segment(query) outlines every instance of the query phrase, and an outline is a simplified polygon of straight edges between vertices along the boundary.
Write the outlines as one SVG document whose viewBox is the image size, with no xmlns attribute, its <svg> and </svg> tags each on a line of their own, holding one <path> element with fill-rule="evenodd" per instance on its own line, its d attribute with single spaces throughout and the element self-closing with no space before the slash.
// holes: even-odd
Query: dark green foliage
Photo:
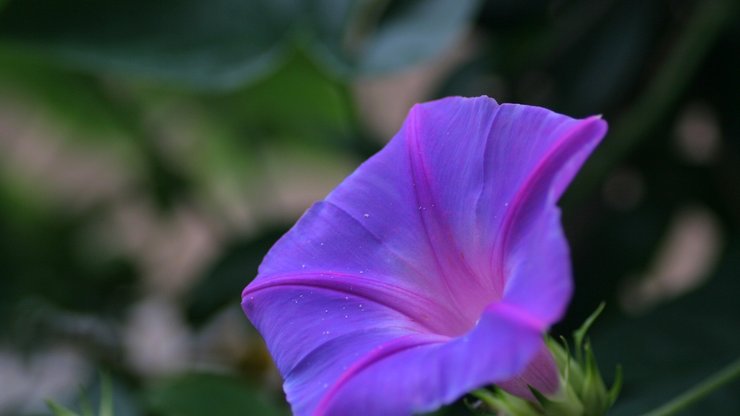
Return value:
<svg viewBox="0 0 740 416">
<path fill-rule="evenodd" d="M 388 90 L 387 106 L 406 100 L 405 88 L 419 80 L 430 81 L 423 99 L 447 95 L 489 95 L 500 101 L 543 105 L 576 117 L 602 113 L 611 131 L 563 199 L 563 220 L 571 247 L 576 291 L 570 309 L 553 334 L 571 334 L 602 300 L 610 305 L 582 343 L 594 352 L 605 380 L 614 380 L 617 363 L 624 367 L 623 389 L 611 415 L 634 415 L 652 409 L 735 360 L 740 349 L 740 279 L 740 8 L 737 0 L 622 1 L 336 0 L 128 0 L 0 0 L 0 348 L 30 357 L 58 344 L 75 347 L 93 366 L 111 370 L 115 401 L 132 410 L 115 415 L 286 414 L 279 385 L 269 371 L 269 356 L 252 330 L 240 356 L 223 358 L 233 375 L 191 374 L 163 379 L 144 375 L 131 368 L 123 342 L 129 315 L 140 300 L 160 296 L 171 302 L 196 340 L 226 311 L 238 309 L 240 291 L 254 276 L 264 253 L 310 204 L 383 144 L 361 88 L 381 76 L 408 76 Z M 708 214 L 716 231 L 717 253 L 696 287 L 641 311 L 623 312 L 627 290 L 647 275 L 681 214 L 688 206 Z M 717 391 L 685 414 L 740 414 L 737 381 Z M 151 276 L 170 269 L 191 277 L 187 286 L 163 295 Z M 714 138 L 715 151 L 704 160 L 695 159 L 682 140 Z M 197 233 L 208 236 L 206 247 L 179 246 L 183 216 Z M 167 267 L 186 263 L 202 251 L 210 253 L 193 271 Z M 438 411 L 440 415 L 469 414 L 462 401 Z M 699 129 L 680 130 L 698 114 Z M 69 397 L 48 397 L 74 410 Z M 96 169 L 77 171 L 88 161 L 98 161 Z M 96 179 L 119 178 L 96 188 Z M 450 47 L 465 56 L 453 60 Z"/>
<path fill-rule="evenodd" d="M 147 400 L 155 414 L 163 416 L 198 416 L 206 414 L 216 416 L 232 416 L 253 415 L 276 416 L 286 414 L 285 410 L 271 403 L 251 386 L 239 379 L 231 376 L 207 374 L 190 374 L 157 383 L 146 391 Z"/>
<path fill-rule="evenodd" d="M 740 291 L 740 282 L 737 278 L 740 265 L 740 241 L 736 238 L 728 246 L 726 260 L 720 265 L 714 278 L 704 287 L 671 303 L 660 307 L 646 315 L 638 318 L 621 318 L 609 327 L 595 328 L 593 336 L 595 349 L 604 368 L 609 369 L 615 363 L 622 363 L 624 374 L 624 388 L 613 415 L 632 415 L 652 409 L 726 366 L 736 359 L 740 348 L 740 333 L 733 328 L 740 328 L 740 306 L 734 295 Z M 697 414 L 734 414 L 740 412 L 740 398 L 737 394 L 740 382 L 736 381 L 697 404 Z"/>
<path fill-rule="evenodd" d="M 14 45 L 31 47 L 65 64 L 89 70 L 128 74 L 205 88 L 234 88 L 263 76 L 275 69 L 296 37 L 302 35 L 308 40 L 308 48 L 322 61 L 338 73 L 347 75 L 386 72 L 434 57 L 440 50 L 451 45 L 477 9 L 478 0 L 456 0 L 408 1 L 374 28 L 362 19 L 380 19 L 381 9 L 353 1 L 239 0 L 221 0 L 205 2 L 195 0 L 100 2 L 77 0 L 61 2 L 52 0 L 10 1 L 0 18 L 0 36 Z M 351 33 L 358 21 L 368 33 Z"/>
<path fill-rule="evenodd" d="M 186 312 L 189 320 L 195 324 L 201 324 L 226 305 L 233 305 L 239 301 L 239 295 L 249 281 L 257 275 L 257 269 L 263 258 L 273 243 L 286 231 L 289 227 L 275 227 L 249 239 L 233 242 L 231 246 L 224 249 L 224 253 L 215 264 L 211 265 L 201 279 L 190 291 L 186 305 Z"/>
</svg>

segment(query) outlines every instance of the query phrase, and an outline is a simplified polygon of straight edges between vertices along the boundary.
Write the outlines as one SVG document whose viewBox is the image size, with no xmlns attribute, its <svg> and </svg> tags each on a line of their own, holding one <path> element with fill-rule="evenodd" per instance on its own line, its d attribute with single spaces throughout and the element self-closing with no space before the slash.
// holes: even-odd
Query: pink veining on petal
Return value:
<svg viewBox="0 0 740 416">
<path fill-rule="evenodd" d="M 420 106 L 416 105 L 410 112 L 408 117 L 409 132 L 406 138 L 414 183 L 413 191 L 418 205 L 419 214 L 422 220 L 424 233 L 429 244 L 442 280 L 447 288 L 450 301 L 461 316 L 468 322 L 468 327 L 459 333 L 463 333 L 473 325 L 480 315 L 485 304 L 481 304 L 473 299 L 483 296 L 488 303 L 499 299 L 502 292 L 493 292 L 488 288 L 481 286 L 478 278 L 466 261 L 463 252 L 458 248 L 445 218 L 438 214 L 432 183 L 423 154 L 419 137 Z M 465 275 L 472 286 L 467 292 L 467 299 L 459 299 L 459 291 L 452 288 L 453 280 L 449 275 L 454 273 Z"/>
</svg>

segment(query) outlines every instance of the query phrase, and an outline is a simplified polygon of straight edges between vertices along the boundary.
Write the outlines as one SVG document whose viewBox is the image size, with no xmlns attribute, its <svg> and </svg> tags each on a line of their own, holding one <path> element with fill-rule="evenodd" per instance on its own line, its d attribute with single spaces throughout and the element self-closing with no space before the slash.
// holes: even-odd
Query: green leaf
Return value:
<svg viewBox="0 0 740 416">
<path fill-rule="evenodd" d="M 308 35 L 304 42 L 326 66 L 341 74 L 352 75 L 393 71 L 430 59 L 452 44 L 469 23 L 481 0 L 417 0 L 402 2 L 389 13 L 384 13 L 383 2 L 367 2 L 368 7 L 361 7 L 363 2 L 315 0 L 304 2 L 293 0 L 217 0 L 206 2 L 195 0 L 180 0 L 108 2 L 37 0 L 11 0 L 0 14 L 0 42 L 36 51 L 67 66 L 88 71 L 126 75 L 207 89 L 231 89 L 257 79 L 275 70 L 289 50 L 297 33 Z"/>
<path fill-rule="evenodd" d="M 285 414 L 279 407 L 270 403 L 257 391 L 251 386 L 238 378 L 224 375 L 208 374 L 191 374 L 170 379 L 154 386 L 145 393 L 152 412 L 162 416 L 232 416 L 255 415 L 265 416 L 280 415 Z"/>
<path fill-rule="evenodd" d="M 720 371 L 712 375 L 695 386 L 675 397 L 663 405 L 643 415 L 644 416 L 670 416 L 678 414 L 691 407 L 715 391 L 734 381 L 740 380 L 740 358 Z"/>
<path fill-rule="evenodd" d="M 98 416 L 114 416 L 114 408 L 113 389 L 110 378 L 106 375 L 101 373 L 100 378 L 100 385 L 101 395 L 100 399 Z"/>
<path fill-rule="evenodd" d="M 600 325 L 591 337 L 603 368 L 608 369 L 621 362 L 624 369 L 623 384 L 619 399 L 610 414 L 616 416 L 641 414 L 664 403 L 720 370 L 735 359 L 740 348 L 740 332 L 731 329 L 740 327 L 740 304 L 732 294 L 740 292 L 740 281 L 737 277 L 737 272 L 740 268 L 740 256 L 735 255 L 740 248 L 740 238 L 736 237 L 726 250 L 727 255 L 714 276 L 705 286 L 670 303 L 659 306 L 644 316 L 621 318 L 610 329 Z M 736 381 L 712 393 L 696 406 L 702 414 L 740 414 L 740 398 L 737 394 L 740 382 Z"/>
<path fill-rule="evenodd" d="M 128 131 L 118 111 L 104 94 L 100 82 L 93 77 L 54 66 L 27 51 L 19 51 L 6 46 L 0 48 L 0 88 L 4 93 L 19 95 L 30 102 L 33 107 L 53 119 L 45 122 L 58 122 L 65 130 L 69 130 L 74 140 L 85 139 L 89 136 L 95 136 L 94 142 L 106 141 L 113 137 L 126 135 Z M 125 145 L 119 140 L 115 144 L 119 146 Z M 0 21 L 3 15 L 0 11 Z"/>
<path fill-rule="evenodd" d="M 311 145 L 330 142 L 332 134 L 347 134 L 350 122 L 350 107 L 353 103 L 343 96 L 342 85 L 326 75 L 307 56 L 297 53 L 287 58 L 285 65 L 259 82 L 229 94 L 212 97 L 204 97 L 205 104 L 227 117 L 213 117 L 233 125 L 237 124 L 248 131 L 264 131 L 276 136 L 290 136 L 296 142 L 312 141 Z"/>
<path fill-rule="evenodd" d="M 623 379 L 623 373 L 621 365 L 617 365 L 615 372 L 614 380 L 611 387 L 608 392 L 609 403 L 609 407 L 613 406 L 616 402 L 619 396 L 622 387 Z"/>
<path fill-rule="evenodd" d="M 442 51 L 451 47 L 453 43 L 470 23 L 481 2 L 477 0 L 417 0 L 408 4 L 379 27 L 370 40 L 364 53 L 358 64 L 358 71 L 367 74 L 388 72 L 427 60 L 437 55 Z"/>
<path fill-rule="evenodd" d="M 232 304 L 238 304 L 241 291 L 257 273 L 257 269 L 264 256 L 271 246 L 285 231 L 288 227 L 275 227 L 275 228 L 267 230 L 253 238 L 235 242 L 224 250 L 223 256 L 214 263 L 206 272 L 201 279 L 192 289 L 189 294 L 186 309 L 189 320 L 196 324 L 203 322 L 226 305 Z"/>
<path fill-rule="evenodd" d="M 17 0 L 9 2 L 0 15 L 0 39 L 25 47 L 30 47 L 50 55 L 64 64 L 88 70 L 137 75 L 141 77 L 160 79 L 202 87 L 229 88 L 259 77 L 275 67 L 284 49 L 294 11 L 283 2 L 226 0 L 204 2 L 196 0 L 165 0 L 153 2 L 142 0 L 115 2 L 76 0 L 61 2 L 53 0 Z"/>
<path fill-rule="evenodd" d="M 364 7 L 362 2 L 348 1 L 312 0 L 308 8 L 309 30 L 315 38 L 310 47 L 324 63 L 338 73 L 351 76 L 384 73 L 398 70 L 430 59 L 452 45 L 470 23 L 481 4 L 480 0 L 415 0 L 391 3 L 391 7 L 385 10 L 386 1 L 365 2 Z"/>
<path fill-rule="evenodd" d="M 54 416 L 79 416 L 78 414 L 67 408 L 51 400 L 47 400 L 46 403 L 51 410 Z"/>
<path fill-rule="evenodd" d="M 597 364 L 590 342 L 586 342 L 584 347 L 585 375 L 583 386 L 583 390 L 581 394 L 584 408 L 594 413 L 587 413 L 587 416 L 598 416 L 604 413 L 609 408 L 609 397 Z"/>
</svg>

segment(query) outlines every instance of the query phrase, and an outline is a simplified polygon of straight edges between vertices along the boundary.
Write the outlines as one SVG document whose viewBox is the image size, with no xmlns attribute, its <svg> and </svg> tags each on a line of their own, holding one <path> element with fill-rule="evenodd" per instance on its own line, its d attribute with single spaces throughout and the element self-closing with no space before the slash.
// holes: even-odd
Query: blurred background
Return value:
<svg viewBox="0 0 740 416">
<path fill-rule="evenodd" d="M 576 117 L 603 113 L 611 131 L 561 202 L 574 263 L 576 293 L 566 318 L 553 332 L 568 335 L 605 299 L 608 308 L 591 333 L 607 381 L 617 363 L 624 365 L 625 387 L 613 415 L 634 415 L 657 405 L 726 365 L 740 353 L 740 5 L 736 0 L 605 0 L 601 1 L 479 0 L 158 0 L 0 0 L 0 414 L 47 415 L 46 398 L 79 410 L 81 398 L 99 399 L 100 372 L 107 374 L 113 386 L 116 415 L 287 415 L 278 375 L 261 340 L 240 310 L 240 290 L 249 282 L 268 247 L 314 202 L 322 197 L 395 134 L 411 104 L 448 95 L 488 95 L 500 101 L 540 105 Z M 740 383 L 719 390 L 687 414 L 740 415 Z M 459 403 L 438 414 L 463 414 Z"/>
</svg>

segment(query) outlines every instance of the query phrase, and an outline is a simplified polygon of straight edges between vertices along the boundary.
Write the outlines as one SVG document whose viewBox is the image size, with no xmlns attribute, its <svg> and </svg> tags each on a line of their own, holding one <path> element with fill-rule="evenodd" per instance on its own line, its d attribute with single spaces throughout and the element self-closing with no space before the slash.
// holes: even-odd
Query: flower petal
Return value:
<svg viewBox="0 0 740 416">
<path fill-rule="evenodd" d="M 500 274 L 505 276 L 505 299 L 548 325 L 560 319 L 571 296 L 572 286 L 570 260 L 568 246 L 560 222 L 560 212 L 555 204 L 567 185 L 590 153 L 606 132 L 606 123 L 597 116 L 583 120 L 566 122 L 561 121 L 557 127 L 559 131 L 555 141 L 549 144 L 546 154 L 542 156 L 513 196 L 509 208 L 499 228 L 492 265 L 500 268 Z"/>
<path fill-rule="evenodd" d="M 536 397 L 531 393 L 530 386 L 536 389 L 543 394 L 555 394 L 560 386 L 559 375 L 559 371 L 553 357 L 543 339 L 540 347 L 525 369 L 515 377 L 502 382 L 495 383 L 499 387 L 514 395 L 525 398 L 531 401 L 536 401 Z"/>
<path fill-rule="evenodd" d="M 530 326 L 527 321 L 517 321 L 515 317 L 494 307 L 486 310 L 478 323 L 469 333 L 446 342 L 431 342 L 397 339 L 368 353 L 341 376 L 328 390 L 315 410 L 316 415 L 343 415 L 360 413 L 371 415 L 407 415 L 430 411 L 452 402 L 467 392 L 488 384 L 512 378 L 523 371 L 541 345 L 541 329 Z"/>
</svg>

